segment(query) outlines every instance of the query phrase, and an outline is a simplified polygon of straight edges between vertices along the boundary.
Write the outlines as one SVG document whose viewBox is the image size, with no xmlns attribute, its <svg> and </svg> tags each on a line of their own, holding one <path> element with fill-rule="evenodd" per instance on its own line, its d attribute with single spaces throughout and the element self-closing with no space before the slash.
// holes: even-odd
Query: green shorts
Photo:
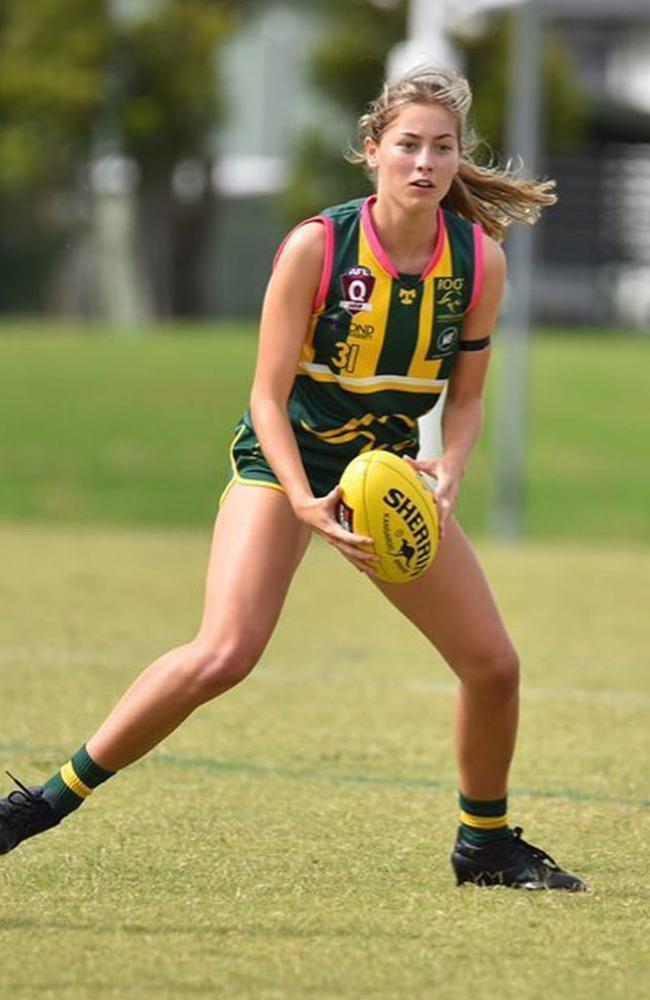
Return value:
<svg viewBox="0 0 650 1000">
<path fill-rule="evenodd" d="M 317 436 L 292 421 L 292 427 L 309 484 L 315 497 L 325 496 L 337 486 L 348 463 L 369 445 L 367 437 L 356 435 L 342 443 L 325 443 Z M 220 498 L 221 503 L 231 485 L 238 482 L 267 487 L 285 492 L 266 459 L 247 412 L 235 429 L 235 434 L 230 450 L 231 478 Z M 385 449 L 400 455 L 416 456 L 419 446 L 417 431 L 405 439 L 388 442 L 374 439 L 372 447 Z"/>
<path fill-rule="evenodd" d="M 230 462 L 232 474 L 220 498 L 221 503 L 233 483 L 245 483 L 267 487 L 285 492 L 263 454 L 260 444 L 254 431 L 245 420 L 236 426 L 235 434 L 230 450 Z M 302 442 L 298 440 L 302 460 L 312 492 L 317 497 L 327 495 L 338 483 L 345 467 L 354 455 L 339 453 L 339 449 L 304 447 Z"/>
</svg>

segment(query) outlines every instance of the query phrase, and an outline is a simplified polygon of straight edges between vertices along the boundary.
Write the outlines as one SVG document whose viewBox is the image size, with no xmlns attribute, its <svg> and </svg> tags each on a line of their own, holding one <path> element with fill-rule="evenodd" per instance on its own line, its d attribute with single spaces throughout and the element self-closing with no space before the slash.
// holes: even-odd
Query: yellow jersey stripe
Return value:
<svg viewBox="0 0 650 1000">
<path fill-rule="evenodd" d="M 373 375 L 363 378 L 352 376 L 345 376 L 337 372 L 332 372 L 328 366 L 324 365 L 300 362 L 298 370 L 308 375 L 316 381 L 323 382 L 335 382 L 348 391 L 363 393 L 382 391 L 388 389 L 411 392 L 428 392 L 437 393 L 443 391 L 448 380 L 431 378 L 414 378 L 410 376 L 395 375 L 389 374 L 377 376 Z"/>
<path fill-rule="evenodd" d="M 84 799 L 91 794 L 92 789 L 83 783 L 76 773 L 70 761 L 68 761 L 60 770 L 60 776 L 69 789 L 76 795 Z"/>
<path fill-rule="evenodd" d="M 435 283 L 436 278 L 443 277 L 448 277 L 452 275 L 452 265 L 451 246 L 449 236 L 445 227 L 444 234 L 444 241 L 441 253 L 437 263 L 432 271 L 426 278 L 424 282 L 420 308 L 417 343 L 408 371 L 409 376 L 420 378 L 436 378 L 442 364 L 442 359 L 427 360 L 426 356 L 431 346 L 432 332 L 434 328 L 434 317 L 435 307 L 434 303 Z"/>
<path fill-rule="evenodd" d="M 384 343 L 390 306 L 393 280 L 382 268 L 373 251 L 361 224 L 359 230 L 358 265 L 369 268 L 376 279 L 371 298 L 372 304 L 371 322 L 375 329 L 372 338 L 360 342 L 358 356 L 354 370 L 354 379 L 372 376 L 376 370 Z"/>
</svg>

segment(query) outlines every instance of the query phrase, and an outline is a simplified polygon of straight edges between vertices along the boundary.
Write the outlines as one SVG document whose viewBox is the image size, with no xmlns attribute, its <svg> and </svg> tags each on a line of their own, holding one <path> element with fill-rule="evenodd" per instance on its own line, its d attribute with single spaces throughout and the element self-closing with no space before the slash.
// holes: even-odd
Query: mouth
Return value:
<svg viewBox="0 0 650 1000">
<path fill-rule="evenodd" d="M 432 190 L 435 186 L 433 182 L 429 180 L 422 179 L 418 179 L 417 181 L 411 182 L 409 186 L 418 187 L 416 188 Z"/>
</svg>

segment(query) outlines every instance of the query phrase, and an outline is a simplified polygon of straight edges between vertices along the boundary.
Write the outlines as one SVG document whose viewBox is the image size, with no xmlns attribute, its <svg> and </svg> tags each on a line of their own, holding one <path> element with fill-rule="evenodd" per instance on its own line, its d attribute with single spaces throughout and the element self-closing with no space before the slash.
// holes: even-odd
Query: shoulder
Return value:
<svg viewBox="0 0 650 1000">
<path fill-rule="evenodd" d="M 293 298 L 304 295 L 310 300 L 313 312 L 322 305 L 332 252 L 333 239 L 331 232 L 332 223 L 320 215 L 302 222 L 289 233 L 279 248 L 274 261 L 273 273 L 269 287 Z"/>
<path fill-rule="evenodd" d="M 367 199 L 366 197 L 360 197 L 327 208 L 322 211 L 321 215 L 327 218 L 344 221 L 358 216 L 363 206 Z"/>
<path fill-rule="evenodd" d="M 325 208 L 318 214 L 299 223 L 289 232 L 278 249 L 274 263 L 277 264 L 281 257 L 287 256 L 292 259 L 296 258 L 309 260 L 320 259 L 321 263 L 334 236 L 334 230 L 341 225 L 358 218 L 366 198 L 359 198 Z"/>
<path fill-rule="evenodd" d="M 506 258 L 502 247 L 492 238 L 481 232 L 481 243 L 480 264 L 478 268 L 478 279 L 475 295 L 466 315 L 466 319 L 463 326 L 464 339 L 475 339 L 489 335 L 494 328 L 504 291 L 506 279 Z"/>
<path fill-rule="evenodd" d="M 498 285 L 502 287 L 505 282 L 507 267 L 507 262 L 505 253 L 501 245 L 492 238 L 483 233 L 482 238 L 483 269 L 484 273 L 484 282 Z"/>
<path fill-rule="evenodd" d="M 322 266 L 325 254 L 326 238 L 326 224 L 324 219 L 314 218 L 298 225 L 288 235 L 279 249 L 275 262 L 276 266 L 281 263 L 284 267 L 289 266 L 304 265 Z"/>
<path fill-rule="evenodd" d="M 501 244 L 483 232 L 483 246 L 484 260 L 487 267 L 488 263 L 491 267 L 505 269 L 506 267 L 506 254 Z"/>
</svg>

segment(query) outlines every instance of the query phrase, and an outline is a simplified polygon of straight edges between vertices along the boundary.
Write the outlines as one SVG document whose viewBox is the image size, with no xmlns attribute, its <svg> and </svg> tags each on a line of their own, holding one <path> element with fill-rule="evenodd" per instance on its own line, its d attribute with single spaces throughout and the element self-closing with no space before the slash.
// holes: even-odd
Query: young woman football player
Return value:
<svg viewBox="0 0 650 1000">
<path fill-rule="evenodd" d="M 460 680 L 454 725 L 460 790 L 460 823 L 451 860 L 457 881 L 579 891 L 584 885 L 508 825 L 506 795 L 518 719 L 518 660 L 472 548 L 453 515 L 460 482 L 481 427 L 483 388 L 507 270 L 500 242 L 510 222 L 535 223 L 542 207 L 554 203 L 553 183 L 522 180 L 507 169 L 479 165 L 471 158 L 477 142 L 468 119 L 472 96 L 466 80 L 449 70 L 426 69 L 387 84 L 359 121 L 360 146 L 351 156 L 375 178 L 376 194 L 325 210 L 292 230 L 280 250 L 263 305 L 257 366 L 248 411 L 238 426 L 232 448 L 233 477 L 223 497 L 214 532 L 201 626 L 195 638 L 155 660 L 134 682 L 91 738 L 42 786 L 16 789 L 0 802 L 0 852 L 7 852 L 26 838 L 54 826 L 83 803 L 93 789 L 156 746 L 194 710 L 240 682 L 255 666 L 276 624 L 291 580 L 315 531 L 373 580 L 388 600 L 430 640 Z M 397 586 L 374 579 L 375 554 L 367 551 L 368 539 L 345 531 L 336 520 L 340 473 L 355 455 L 372 447 L 392 451 L 435 478 L 442 540 L 432 566 L 420 579 Z M 436 461 L 418 461 L 417 419 L 435 406 L 446 386 L 447 396 L 442 417 L 443 452 Z"/>
</svg>

